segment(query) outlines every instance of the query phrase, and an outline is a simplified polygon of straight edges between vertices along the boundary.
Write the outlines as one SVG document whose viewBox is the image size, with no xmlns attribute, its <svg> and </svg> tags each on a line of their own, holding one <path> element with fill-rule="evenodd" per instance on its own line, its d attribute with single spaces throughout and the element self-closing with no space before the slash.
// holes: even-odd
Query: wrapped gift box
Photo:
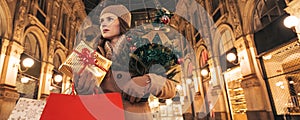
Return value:
<svg viewBox="0 0 300 120">
<path fill-rule="evenodd" d="M 73 77 L 74 74 L 80 74 L 85 70 L 87 70 L 94 74 L 97 79 L 96 84 L 97 85 L 99 86 L 106 74 L 109 69 L 110 65 L 111 67 L 112 62 L 94 50 L 88 45 L 83 41 L 81 41 L 74 49 L 72 53 L 68 56 L 66 60 L 59 68 L 59 70 L 65 74 L 70 77 Z"/>
<path fill-rule="evenodd" d="M 20 98 L 17 103 L 10 116 L 9 116 L 8 120 L 39 120 L 45 106 L 46 102 L 46 101 L 32 99 L 26 98 Z"/>
</svg>

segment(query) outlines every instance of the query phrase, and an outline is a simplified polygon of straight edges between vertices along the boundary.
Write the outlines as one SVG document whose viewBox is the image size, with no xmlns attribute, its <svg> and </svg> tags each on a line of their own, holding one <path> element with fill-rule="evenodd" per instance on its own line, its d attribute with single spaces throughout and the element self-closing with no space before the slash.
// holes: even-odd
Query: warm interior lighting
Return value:
<svg viewBox="0 0 300 120">
<path fill-rule="evenodd" d="M 272 55 L 268 55 L 261 57 L 265 60 L 268 60 L 272 58 Z"/>
<path fill-rule="evenodd" d="M 62 81 L 62 75 L 55 75 L 54 77 L 54 81 L 58 83 Z"/>
<path fill-rule="evenodd" d="M 283 82 L 281 81 L 278 82 L 277 81 L 275 85 L 278 86 L 278 87 L 283 85 Z"/>
<path fill-rule="evenodd" d="M 228 53 L 226 56 L 226 59 L 230 62 L 234 62 L 235 61 L 237 57 L 236 54 L 232 53 Z"/>
<path fill-rule="evenodd" d="M 26 68 L 29 68 L 33 66 L 34 62 L 35 61 L 31 58 L 26 58 L 22 61 L 22 65 Z"/>
<path fill-rule="evenodd" d="M 182 86 L 180 85 L 176 85 L 176 89 L 178 90 L 182 90 Z"/>
<path fill-rule="evenodd" d="M 297 26 L 299 23 L 299 19 L 295 16 L 289 16 L 284 19 L 284 24 L 287 28 L 291 28 Z"/>
<path fill-rule="evenodd" d="M 170 99 L 166 99 L 166 105 L 171 105 L 173 101 Z"/>
<path fill-rule="evenodd" d="M 28 83 L 30 79 L 31 78 L 26 77 L 22 77 L 21 79 L 21 83 Z"/>
<path fill-rule="evenodd" d="M 186 82 L 187 84 L 191 84 L 192 82 L 192 80 L 191 79 L 187 79 Z"/>
<path fill-rule="evenodd" d="M 209 72 L 208 71 L 207 69 L 202 69 L 201 72 L 201 74 L 203 77 L 207 77 Z"/>
</svg>

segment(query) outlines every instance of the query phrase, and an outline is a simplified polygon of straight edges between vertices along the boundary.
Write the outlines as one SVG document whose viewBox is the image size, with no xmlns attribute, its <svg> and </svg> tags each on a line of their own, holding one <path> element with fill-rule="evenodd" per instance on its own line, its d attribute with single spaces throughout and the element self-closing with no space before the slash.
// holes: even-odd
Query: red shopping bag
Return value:
<svg viewBox="0 0 300 120">
<path fill-rule="evenodd" d="M 65 94 L 51 93 L 48 99 L 40 119 L 43 120 L 58 120 L 62 119 L 67 120 L 118 120 L 124 120 L 124 112 L 122 103 L 122 99 L 120 93 L 109 93 L 105 94 L 87 95 L 69 95 Z"/>
</svg>

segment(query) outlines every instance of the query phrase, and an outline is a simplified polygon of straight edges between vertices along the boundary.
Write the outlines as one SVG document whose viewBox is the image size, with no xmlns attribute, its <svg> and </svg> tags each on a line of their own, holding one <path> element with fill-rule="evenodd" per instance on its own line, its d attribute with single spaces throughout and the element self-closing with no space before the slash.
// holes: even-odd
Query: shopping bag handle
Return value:
<svg viewBox="0 0 300 120">
<path fill-rule="evenodd" d="M 74 82 L 71 83 L 72 90 L 70 94 L 71 95 L 77 95 L 75 93 L 75 89 Z"/>
<path fill-rule="evenodd" d="M 71 82 L 71 86 L 67 89 L 64 91 L 68 91 L 66 90 L 71 89 L 71 93 L 68 94 L 72 95 L 76 95 L 77 94 L 75 89 L 75 85 L 74 82 Z M 94 93 L 92 94 L 96 95 L 94 94 L 99 94 L 99 90 L 96 88 L 94 88 Z M 64 92 L 62 93 L 67 93 L 65 92 Z"/>
<path fill-rule="evenodd" d="M 74 82 L 71 83 L 72 90 L 70 94 L 71 95 L 76 95 Z M 94 88 L 94 93 L 92 94 L 98 94 L 98 92 L 99 92 L 97 88 Z"/>
</svg>

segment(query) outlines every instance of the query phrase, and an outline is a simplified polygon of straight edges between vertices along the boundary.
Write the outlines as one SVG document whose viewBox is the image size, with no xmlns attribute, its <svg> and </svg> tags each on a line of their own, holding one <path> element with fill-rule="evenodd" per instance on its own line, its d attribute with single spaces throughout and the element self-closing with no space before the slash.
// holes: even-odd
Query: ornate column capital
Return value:
<svg viewBox="0 0 300 120">
<path fill-rule="evenodd" d="M 2 73 L 1 74 L 0 83 L 2 84 L 6 84 L 11 86 L 15 86 L 16 82 L 17 75 L 18 71 L 18 67 L 20 63 L 20 56 L 23 52 L 24 48 L 18 43 L 14 41 L 9 41 L 8 44 L 7 48 L 6 46 L 6 51 L 3 63 L 6 67 L 3 67 Z"/>
<path fill-rule="evenodd" d="M 9 41 L 8 48 L 6 54 L 6 55 L 10 55 L 11 56 L 12 55 L 19 58 L 21 54 L 22 52 L 23 54 L 24 48 L 24 47 L 18 43 L 13 41 L 11 41 L 10 43 Z"/>
<path fill-rule="evenodd" d="M 52 71 L 54 67 L 54 65 L 48 62 L 42 62 L 42 69 L 43 67 L 42 71 L 43 71 L 41 74 L 43 81 L 40 81 L 41 86 L 42 84 L 41 91 L 41 97 L 45 96 L 46 94 L 46 96 L 50 94 L 50 87 L 53 73 Z"/>
<path fill-rule="evenodd" d="M 244 37 L 239 37 L 241 38 L 237 39 L 234 43 L 235 48 L 236 46 L 238 59 L 240 63 L 241 71 L 242 76 L 248 76 L 253 74 L 257 74 L 255 73 L 254 64 L 252 59 L 252 55 L 251 52 L 249 48 L 249 44 L 248 40 Z"/>
</svg>

